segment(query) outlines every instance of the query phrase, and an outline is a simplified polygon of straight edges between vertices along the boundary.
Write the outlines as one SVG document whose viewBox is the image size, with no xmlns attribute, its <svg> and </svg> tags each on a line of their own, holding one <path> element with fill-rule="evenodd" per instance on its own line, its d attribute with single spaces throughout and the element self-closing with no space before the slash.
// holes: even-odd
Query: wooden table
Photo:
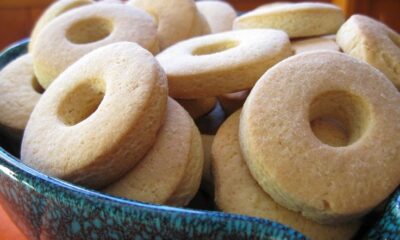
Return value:
<svg viewBox="0 0 400 240">
<path fill-rule="evenodd" d="M 4 210 L 0 204 L 0 239 L 5 240 L 28 240 L 13 223 Z"/>
</svg>

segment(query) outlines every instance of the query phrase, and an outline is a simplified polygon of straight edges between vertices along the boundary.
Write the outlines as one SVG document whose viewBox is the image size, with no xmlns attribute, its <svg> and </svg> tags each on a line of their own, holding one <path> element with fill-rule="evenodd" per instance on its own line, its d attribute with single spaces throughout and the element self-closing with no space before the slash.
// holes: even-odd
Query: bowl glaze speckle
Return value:
<svg viewBox="0 0 400 240">
<path fill-rule="evenodd" d="M 31 239 L 306 239 L 303 235 L 281 224 L 269 220 L 218 212 L 193 210 L 142 203 L 114 197 L 80 187 L 71 184 L 45 175 L 24 165 L 20 161 L 5 150 L 1 144 L 0 149 L 0 203 L 11 216 L 16 225 Z M 366 239 L 400 239 L 400 189 L 391 199 L 382 218 L 373 225 L 366 234 Z M 15 44 L 0 54 L 0 70 L 9 62 L 26 52 L 28 40 L 24 40 Z M 1 136 L 0 143 L 4 144 L 8 141 Z"/>
</svg>

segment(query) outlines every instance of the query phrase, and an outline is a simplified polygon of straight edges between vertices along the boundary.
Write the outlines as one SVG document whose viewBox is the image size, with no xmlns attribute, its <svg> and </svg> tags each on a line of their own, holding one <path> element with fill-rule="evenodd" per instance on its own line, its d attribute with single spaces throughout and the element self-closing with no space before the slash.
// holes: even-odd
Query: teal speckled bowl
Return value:
<svg viewBox="0 0 400 240">
<path fill-rule="evenodd" d="M 24 165 L 20 161 L 5 150 L 1 144 L 0 151 L 0 204 L 9 212 L 13 220 L 30 239 L 306 239 L 303 235 L 283 225 L 269 220 L 209 211 L 199 211 L 142 203 L 114 197 L 79 187 L 45 175 Z M 366 239 L 400 239 L 400 190 L 392 198 L 382 218 L 373 225 L 366 234 Z M 20 55 L 26 52 L 27 39 L 10 47 L 0 55 L 0 69 Z M 3 144 L 8 142 L 1 139 Z"/>
</svg>

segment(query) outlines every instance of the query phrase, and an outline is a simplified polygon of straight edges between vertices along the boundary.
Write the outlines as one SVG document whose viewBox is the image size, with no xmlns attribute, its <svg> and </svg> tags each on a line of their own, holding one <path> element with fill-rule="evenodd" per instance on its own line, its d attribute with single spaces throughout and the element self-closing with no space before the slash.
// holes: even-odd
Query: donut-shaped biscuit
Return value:
<svg viewBox="0 0 400 240">
<path fill-rule="evenodd" d="M 218 99 L 224 111 L 227 115 L 229 115 L 233 113 L 242 107 L 250 92 L 250 90 L 243 90 L 243 91 L 232 93 L 225 94 L 218 97 Z"/>
<path fill-rule="evenodd" d="M 37 102 L 40 98 L 43 91 L 37 82 L 33 72 L 32 58 L 29 54 L 25 54 L 10 63 L 0 71 L 0 128 L 8 135 L 18 138 L 22 137 L 23 132 L 28 121 L 30 115 Z"/>
<path fill-rule="evenodd" d="M 304 52 L 312 51 L 321 50 L 323 50 L 340 51 L 340 48 L 338 44 L 333 40 L 329 38 L 321 37 L 317 37 L 315 38 L 311 38 L 292 41 L 292 47 L 296 55 Z"/>
<path fill-rule="evenodd" d="M 400 35 L 382 23 L 366 16 L 358 15 L 353 15 L 342 25 L 337 34 L 337 42 L 345 53 L 368 63 L 375 67 L 385 74 L 400 91 Z"/>
<path fill-rule="evenodd" d="M 104 189 L 105 192 L 119 196 L 146 202 L 179 206 L 185 206 L 194 196 L 199 188 L 203 166 L 203 151 L 200 134 L 192 119 L 182 107 L 172 99 L 169 99 L 165 121 L 158 134 L 156 142 L 151 149 L 141 161 L 127 174 L 121 179 Z"/>
<path fill-rule="evenodd" d="M 178 103 L 188 112 L 193 119 L 196 119 L 208 113 L 214 109 L 217 103 L 217 99 L 214 97 L 209 97 L 209 98 L 189 99 L 177 99 Z"/>
<path fill-rule="evenodd" d="M 235 9 L 229 4 L 225 2 L 219 1 L 201 1 L 195 3 L 199 11 L 206 19 L 210 28 L 211 33 L 217 33 L 232 30 L 233 22 L 237 15 Z"/>
<path fill-rule="evenodd" d="M 278 62 L 292 54 L 290 43 L 286 34 L 282 31 L 269 29 L 253 29 L 249 30 L 233 31 L 203 36 L 180 42 L 160 53 L 157 57 L 157 59 L 165 70 L 168 76 L 170 96 L 178 98 L 199 98 L 217 96 L 246 89 L 251 88 L 266 70 Z"/>
<path fill-rule="evenodd" d="M 360 226 L 360 222 L 334 226 L 319 224 L 307 219 L 300 214 L 289 210 L 279 205 L 266 193 L 262 189 L 253 178 L 241 154 L 238 133 L 239 128 L 240 110 L 233 114 L 226 120 L 217 133 L 212 148 L 213 157 L 212 162 L 215 190 L 215 200 L 219 209 L 226 212 L 241 214 L 270 219 L 292 227 L 305 235 L 311 239 L 322 240 L 342 240 L 351 239 L 355 234 Z"/>
<path fill-rule="evenodd" d="M 164 49 L 172 45 L 177 42 L 193 37 L 209 33 L 210 30 L 203 16 L 199 13 L 193 0 L 167 0 L 169 1 L 161 0 L 130 0 L 127 4 L 144 10 L 154 17 L 154 18 L 158 24 L 158 32 L 160 49 Z"/>
<path fill-rule="evenodd" d="M 135 42 L 153 53 L 158 50 L 156 25 L 150 16 L 142 10 L 119 4 L 93 4 L 81 7 L 63 14 L 52 21 L 40 32 L 33 47 L 32 52 L 35 74 L 40 84 L 46 89 L 55 78 L 69 66 L 84 55 L 98 48 L 112 43 L 124 41 Z"/>
<path fill-rule="evenodd" d="M 317 36 L 327 34 L 335 34 L 345 19 L 342 10 L 333 4 L 305 2 L 307 3 L 294 3 L 278 4 L 267 7 L 260 8 L 245 14 L 239 17 L 234 21 L 233 28 L 236 29 L 261 28 L 271 28 L 283 30 L 288 34 L 290 38 L 304 37 Z"/>
<path fill-rule="evenodd" d="M 165 113 L 167 98 L 167 84 L 165 74 L 151 54 L 135 43 L 122 42 L 100 48 L 88 54 L 79 60 L 60 75 L 54 83 L 45 92 L 32 113 L 24 134 L 21 152 L 21 161 L 49 175 L 61 178 L 71 182 L 94 188 L 101 188 L 115 181 L 132 168 L 145 154 L 150 148 L 156 139 L 156 134 L 162 123 Z"/>
<path fill-rule="evenodd" d="M 364 215 L 386 198 L 400 184 L 400 95 L 388 79 L 381 73 L 371 66 L 344 54 L 330 51 L 321 51 L 300 54 L 283 61 L 272 68 L 260 79 L 252 90 L 244 106 L 240 123 L 240 138 L 243 155 L 254 177 L 263 189 L 278 203 L 307 217 L 322 223 L 339 223 L 351 220 Z M 346 141 L 338 147 L 327 142 L 314 133 L 311 127 L 315 121 L 333 121 L 346 136 Z"/>
<path fill-rule="evenodd" d="M 283 5 L 284 4 L 294 4 L 291 2 L 284 2 L 278 1 L 280 2 L 275 2 L 263 4 L 255 8 L 254 10 L 265 8 L 269 8 Z"/>
<path fill-rule="evenodd" d="M 36 23 L 32 31 L 30 38 L 29 46 L 28 47 L 30 52 L 38 34 L 47 24 L 60 15 L 72 9 L 93 3 L 93 1 L 91 0 L 58 0 L 49 6 L 40 17 Z"/>
</svg>

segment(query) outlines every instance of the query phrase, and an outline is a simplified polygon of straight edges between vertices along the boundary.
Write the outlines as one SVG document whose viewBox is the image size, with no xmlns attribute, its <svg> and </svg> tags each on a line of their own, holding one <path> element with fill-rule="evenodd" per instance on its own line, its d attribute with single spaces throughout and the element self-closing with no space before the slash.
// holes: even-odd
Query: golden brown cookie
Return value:
<svg viewBox="0 0 400 240">
<path fill-rule="evenodd" d="M 130 170 L 142 158 L 155 142 L 157 133 L 163 121 L 167 102 L 167 82 L 165 74 L 152 54 L 135 43 L 121 42 L 102 47 L 88 54 L 69 67 L 45 92 L 32 113 L 24 134 L 21 152 L 21 161 L 51 176 L 58 177 L 82 185 L 94 188 L 101 188 L 115 181 Z"/>
<path fill-rule="evenodd" d="M 335 41 L 325 37 L 318 37 L 314 38 L 310 38 L 297 40 L 292 41 L 292 47 L 295 53 L 295 54 L 299 54 L 305 52 L 311 51 L 322 50 L 340 51 L 340 47 L 339 46 Z"/>
<path fill-rule="evenodd" d="M 387 197 L 400 184 L 400 95 L 391 82 L 381 73 L 371 66 L 344 54 L 330 51 L 315 51 L 294 56 L 274 66 L 260 79 L 252 90 L 244 106 L 240 123 L 240 138 L 243 155 L 254 177 L 263 189 L 278 203 L 307 217 L 322 223 L 341 223 L 363 216 Z M 338 129 L 342 128 L 345 135 L 345 143 L 338 147 L 314 133 L 311 126 L 313 122 L 326 119 L 335 122 Z"/>
<path fill-rule="evenodd" d="M 111 194 L 139 201 L 180 206 L 185 206 L 193 198 L 197 191 L 200 184 L 203 166 L 203 151 L 200 134 L 192 119 L 182 107 L 176 102 L 170 98 L 168 102 L 166 117 L 163 125 L 158 133 L 156 142 L 151 149 L 141 161 L 130 171 L 119 180 L 107 187 L 104 191 Z"/>
<path fill-rule="evenodd" d="M 210 30 L 206 20 L 197 10 L 195 2 L 192 0 L 171 0 L 167 1 L 163 0 L 130 0 L 127 4 L 144 10 L 154 17 L 158 25 L 158 32 L 160 49 L 164 49 L 172 45 L 177 42 L 196 36 L 207 34 L 211 31 Z"/>
<path fill-rule="evenodd" d="M 37 82 L 33 72 L 32 58 L 29 54 L 25 54 L 10 63 L 0 71 L 0 128 L 8 135 L 18 138 L 22 137 L 23 132 L 33 109 L 40 98 L 43 91 Z"/>
<path fill-rule="evenodd" d="M 266 7 L 259 8 L 253 11 L 247 13 L 237 18 L 234 22 L 233 28 L 236 29 L 263 28 L 269 28 L 284 30 L 289 36 L 291 38 L 316 36 L 328 34 L 334 34 L 345 20 L 343 11 L 338 7 L 332 4 L 309 2 L 305 2 L 303 3 L 293 3 L 277 4 Z"/>
<path fill-rule="evenodd" d="M 337 41 L 344 52 L 352 56 L 368 63 L 375 67 L 385 74 L 400 91 L 400 35 L 382 23 L 375 20 L 369 17 L 361 15 L 353 15 L 341 27 L 337 34 Z"/>
<path fill-rule="evenodd" d="M 218 207 L 222 210 L 227 212 L 241 214 L 270 219 L 289 226 L 301 232 L 311 239 L 322 240 L 342 240 L 351 239 L 355 234 L 360 226 L 359 222 L 336 226 L 322 225 L 305 218 L 298 213 L 289 210 L 279 205 L 266 193 L 262 189 L 253 178 L 244 160 L 241 155 L 238 133 L 239 128 L 240 110 L 226 120 L 219 130 L 215 138 L 212 148 L 213 157 L 212 164 L 215 186 L 215 200 Z"/>
<path fill-rule="evenodd" d="M 196 119 L 208 113 L 213 110 L 217 103 L 217 99 L 214 97 L 209 97 L 209 98 L 189 99 L 176 99 L 179 104 L 188 112 L 193 119 Z"/>
<path fill-rule="evenodd" d="M 250 92 L 250 90 L 243 90 L 243 91 L 232 93 L 225 94 L 218 97 L 218 99 L 224 111 L 227 115 L 229 115 L 236 111 L 240 108 L 242 107 Z"/>
<path fill-rule="evenodd" d="M 195 3 L 199 11 L 206 19 L 210 27 L 211 33 L 216 33 L 233 30 L 232 29 L 233 22 L 237 15 L 236 11 L 229 3 L 221 1 L 200 1 Z"/>
<path fill-rule="evenodd" d="M 120 4 L 92 4 L 88 6 L 84 6 L 61 15 L 48 24 L 38 35 L 32 50 L 35 74 L 40 84 L 46 89 L 55 78 L 69 66 L 83 56 L 95 49 L 112 43 L 124 41 L 135 42 L 153 53 L 158 51 L 157 29 L 155 24 L 150 15 L 142 10 Z"/>
<path fill-rule="evenodd" d="M 265 8 L 269 8 L 274 7 L 285 4 L 293 4 L 290 2 L 280 1 L 278 2 L 274 2 L 263 4 L 255 8 L 255 10 Z"/>
<path fill-rule="evenodd" d="M 184 41 L 178 43 L 157 55 L 157 59 L 165 70 L 167 74 L 169 83 L 169 93 L 171 97 L 188 99 L 218 96 L 224 94 L 251 88 L 259 78 L 265 71 L 276 63 L 292 55 L 292 51 L 289 40 L 286 34 L 282 31 L 270 29 L 250 29 L 248 30 L 232 31 L 198 37 Z"/>
<path fill-rule="evenodd" d="M 48 7 L 40 17 L 36 23 L 32 31 L 30 38 L 30 42 L 28 47 L 30 52 L 32 51 L 32 47 L 39 33 L 47 24 L 60 15 L 68 11 L 85 5 L 91 4 L 94 2 L 91 0 L 60 0 L 56 1 Z"/>
</svg>

